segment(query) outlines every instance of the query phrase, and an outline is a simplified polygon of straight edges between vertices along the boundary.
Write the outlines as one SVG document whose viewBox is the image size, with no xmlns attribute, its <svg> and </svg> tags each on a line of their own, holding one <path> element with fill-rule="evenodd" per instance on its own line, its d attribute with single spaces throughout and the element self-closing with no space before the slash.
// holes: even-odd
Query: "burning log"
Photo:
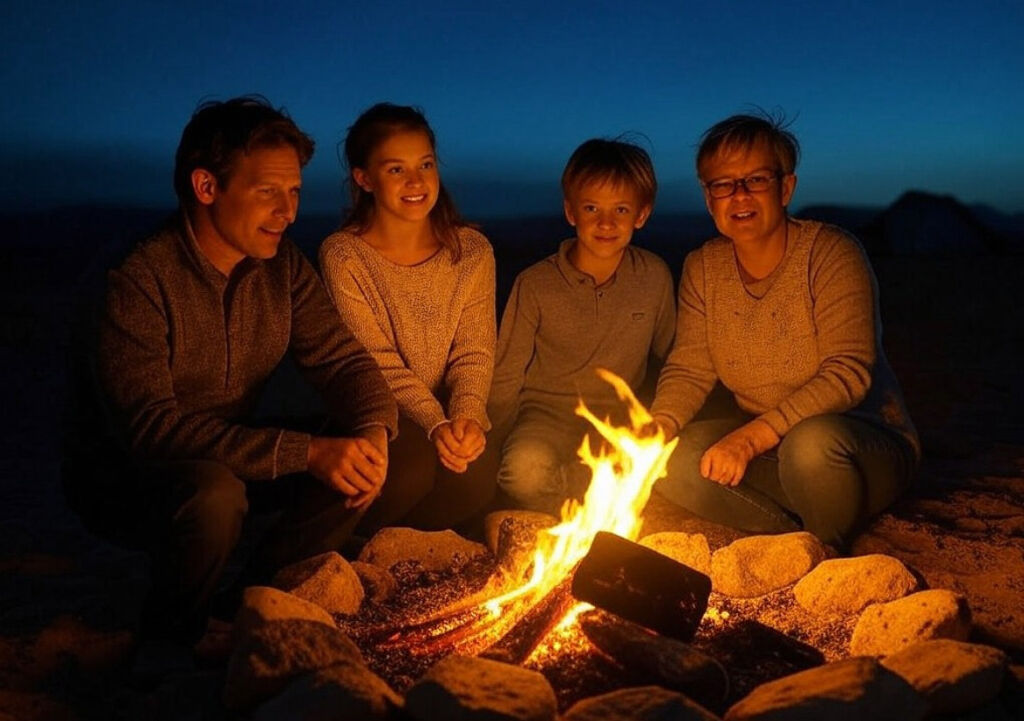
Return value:
<svg viewBox="0 0 1024 721">
<path fill-rule="evenodd" d="M 599 610 L 592 610 L 581 615 L 579 621 L 581 629 L 594 646 L 620 664 L 629 678 L 637 683 L 655 683 L 666 688 L 682 692 L 710 709 L 719 708 L 728 695 L 729 683 L 726 671 L 718 661 L 683 642 L 652 633 L 639 626 Z"/>
<path fill-rule="evenodd" d="M 555 627 L 577 602 L 570 592 L 570 580 L 566 579 L 551 591 L 537 603 L 498 641 L 481 654 L 485 658 L 518 665 L 523 663 L 551 630 Z"/>
</svg>

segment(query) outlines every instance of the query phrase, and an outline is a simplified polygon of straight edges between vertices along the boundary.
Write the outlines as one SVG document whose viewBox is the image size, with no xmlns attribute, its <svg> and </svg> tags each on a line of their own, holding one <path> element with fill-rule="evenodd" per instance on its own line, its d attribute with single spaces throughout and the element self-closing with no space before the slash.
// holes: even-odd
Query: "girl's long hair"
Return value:
<svg viewBox="0 0 1024 721">
<path fill-rule="evenodd" d="M 344 162 L 347 171 L 346 180 L 351 204 L 344 214 L 342 228 L 358 235 L 366 232 L 372 224 L 375 205 L 373 194 L 364 190 L 351 177 L 354 168 L 367 168 L 371 154 L 382 142 L 395 133 L 411 131 L 421 131 L 425 133 L 436 156 L 436 138 L 421 110 L 410 106 L 401 106 L 386 102 L 377 104 L 362 113 L 348 129 L 344 144 Z M 429 215 L 432 231 L 443 247 L 451 253 L 452 261 L 457 263 L 461 256 L 461 246 L 458 235 L 459 228 L 469 225 L 460 215 L 444 185 L 440 181 L 437 200 Z"/>
</svg>

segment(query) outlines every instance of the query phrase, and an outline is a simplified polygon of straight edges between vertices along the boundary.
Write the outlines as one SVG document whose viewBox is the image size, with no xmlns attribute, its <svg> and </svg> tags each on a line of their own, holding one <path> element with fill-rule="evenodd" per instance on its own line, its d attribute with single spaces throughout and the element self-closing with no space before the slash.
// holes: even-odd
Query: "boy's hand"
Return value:
<svg viewBox="0 0 1024 721">
<path fill-rule="evenodd" d="M 384 482 L 387 470 L 387 446 L 384 440 L 383 452 L 379 446 L 379 433 L 386 433 L 383 429 L 368 429 L 361 434 L 351 438 L 315 437 L 311 439 L 307 453 L 307 467 L 310 473 L 330 487 L 347 496 L 346 505 L 350 507 L 361 507 L 367 504 L 376 496 Z"/>
<path fill-rule="evenodd" d="M 442 465 L 456 473 L 462 473 L 468 468 L 468 462 L 460 456 L 461 441 L 455 437 L 450 420 L 446 422 L 436 427 L 430 436 Z"/>
</svg>

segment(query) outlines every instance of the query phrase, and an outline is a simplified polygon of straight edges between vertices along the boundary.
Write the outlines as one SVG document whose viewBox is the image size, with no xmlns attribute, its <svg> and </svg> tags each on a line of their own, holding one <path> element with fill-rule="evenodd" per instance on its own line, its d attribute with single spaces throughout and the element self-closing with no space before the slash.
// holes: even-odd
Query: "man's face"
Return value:
<svg viewBox="0 0 1024 721">
<path fill-rule="evenodd" d="M 782 172 L 774 155 L 766 144 L 762 143 L 749 148 L 723 148 L 708 160 L 702 170 L 701 179 L 704 184 L 720 181 L 734 181 L 751 177 L 772 178 L 764 192 L 750 192 L 744 185 L 736 184 L 734 193 L 724 198 L 713 198 L 705 185 L 704 194 L 707 207 L 719 232 L 734 241 L 765 241 L 786 226 L 786 209 L 796 184 L 795 174 L 778 175 Z"/>
<path fill-rule="evenodd" d="M 214 237 L 207 239 L 213 246 L 218 256 L 237 262 L 244 257 L 267 259 L 275 256 L 284 232 L 296 217 L 301 185 L 301 167 L 297 152 L 289 145 L 274 147 L 258 148 L 248 153 L 239 154 L 225 183 L 217 183 L 214 179 L 211 191 L 197 198 L 208 210 Z"/>
<path fill-rule="evenodd" d="M 575 227 L 578 240 L 578 250 L 581 260 L 603 261 L 616 260 L 621 256 L 631 239 L 634 230 L 643 227 L 651 208 L 642 205 L 634 190 L 625 186 L 606 183 L 586 183 L 564 201 L 564 212 L 569 223 Z"/>
</svg>

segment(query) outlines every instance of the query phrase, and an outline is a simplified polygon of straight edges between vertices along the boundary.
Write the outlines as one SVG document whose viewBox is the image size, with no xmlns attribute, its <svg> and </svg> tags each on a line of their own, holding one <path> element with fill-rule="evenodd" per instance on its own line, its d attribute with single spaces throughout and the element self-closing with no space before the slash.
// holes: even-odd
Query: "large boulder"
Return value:
<svg viewBox="0 0 1024 721">
<path fill-rule="evenodd" d="M 361 653 L 354 643 L 338 629 L 318 622 L 302 620 L 269 621 L 238 640 L 228 663 L 222 700 L 225 706 L 232 709 L 249 708 L 278 694 L 297 676 L 339 665 L 365 666 Z"/>
<path fill-rule="evenodd" d="M 470 541 L 449 530 L 428 532 L 402 527 L 389 527 L 381 530 L 370 539 L 361 551 L 358 560 L 375 565 L 390 571 L 399 563 L 410 561 L 426 571 L 457 571 L 473 559 L 488 555 L 488 549 L 481 544 Z"/>
<path fill-rule="evenodd" d="M 711 576 L 713 589 L 720 593 L 739 598 L 749 598 L 761 596 L 789 585 L 800 579 L 829 555 L 828 549 L 818 538 L 808 532 L 794 532 L 777 535 L 759 535 L 739 539 L 713 553 L 711 561 Z"/>
<path fill-rule="evenodd" d="M 824 719 L 870 719 L 874 721 L 914 721 L 925 716 L 928 704 L 905 680 L 880 665 L 877 660 L 869 657 L 854 657 L 810 669 L 763 684 L 731 707 L 724 716 L 725 721 L 783 720 L 792 721 L 820 721 Z"/>
<path fill-rule="evenodd" d="M 562 717 L 563 721 L 665 721 L 669 719 L 673 721 L 718 721 L 719 718 L 682 694 L 656 686 L 646 686 L 622 689 L 582 700 L 573 705 Z"/>
<path fill-rule="evenodd" d="M 434 721 L 441 718 L 447 721 L 553 721 L 557 709 L 554 691 L 544 676 L 537 672 L 487 659 L 458 656 L 449 656 L 438 662 L 408 690 L 405 700 L 406 714 L 419 721 Z"/>
<path fill-rule="evenodd" d="M 694 534 L 681 532 L 661 532 L 648 535 L 641 539 L 639 543 L 706 575 L 711 576 L 711 552 L 706 535 L 698 533 Z"/>
<path fill-rule="evenodd" d="M 966 600 L 958 594 L 942 589 L 932 589 L 918 592 L 904 598 L 886 603 L 873 604 L 865 609 L 856 623 L 850 645 L 850 654 L 857 656 L 887 656 L 898 652 L 920 641 L 943 638 L 955 640 L 966 640 L 971 630 L 971 612 Z"/>
<path fill-rule="evenodd" d="M 870 604 L 892 601 L 905 596 L 917 588 L 917 581 L 903 563 L 892 557 L 880 553 L 850 558 L 825 559 L 794 585 L 793 591 L 796 599 L 803 608 L 818 614 L 851 615 L 860 612 Z"/>
<path fill-rule="evenodd" d="M 332 551 L 312 557 L 281 569 L 274 577 L 272 585 L 319 606 L 330 613 L 348 615 L 356 613 L 364 599 L 364 590 L 355 571 L 341 555 Z"/>
<path fill-rule="evenodd" d="M 904 678 L 928 701 L 931 714 L 950 714 L 964 712 L 981 706 L 996 697 L 1000 690 L 1008 664 L 1008 657 L 1004 652 L 993 647 L 944 639 L 921 641 L 884 659 L 882 665 Z"/>
</svg>

